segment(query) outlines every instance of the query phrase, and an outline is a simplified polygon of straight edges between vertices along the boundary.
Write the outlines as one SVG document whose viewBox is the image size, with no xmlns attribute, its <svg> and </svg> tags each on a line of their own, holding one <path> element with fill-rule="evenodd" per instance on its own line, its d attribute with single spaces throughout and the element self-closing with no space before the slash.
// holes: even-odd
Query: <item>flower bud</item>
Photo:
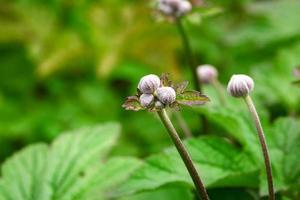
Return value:
<svg viewBox="0 0 300 200">
<path fill-rule="evenodd" d="M 212 82 L 213 80 L 217 78 L 218 74 L 218 72 L 214 66 L 206 64 L 208 65 L 201 65 L 197 67 L 197 74 L 200 81 L 207 84 Z"/>
<path fill-rule="evenodd" d="M 142 107 L 146 107 L 150 106 L 154 99 L 154 96 L 151 94 L 142 94 L 139 99 L 140 101 L 140 103 Z"/>
<path fill-rule="evenodd" d="M 151 74 L 149 75 L 147 75 L 141 78 L 139 84 L 138 83 L 138 88 L 142 93 L 146 94 L 150 94 L 154 93 L 155 90 L 159 87 L 161 82 L 159 77 L 155 75 Z"/>
<path fill-rule="evenodd" d="M 165 106 L 162 102 L 158 101 L 156 101 L 155 104 L 155 108 L 158 109 L 163 109 Z"/>
<path fill-rule="evenodd" d="M 190 2 L 188 1 L 182 1 L 179 6 L 179 8 L 176 15 L 179 16 L 185 15 L 186 14 L 192 10 L 192 6 Z"/>
<path fill-rule="evenodd" d="M 168 105 L 173 103 L 174 101 L 175 103 L 176 97 L 176 93 L 174 89 L 170 87 L 161 87 L 157 89 L 156 92 L 157 97 L 163 104 Z"/>
<path fill-rule="evenodd" d="M 252 78 L 246 75 L 238 74 L 240 75 L 233 75 L 230 80 L 227 87 L 227 90 L 230 95 L 236 97 L 244 97 L 248 95 L 254 88 L 254 82 Z"/>
<path fill-rule="evenodd" d="M 167 15 L 176 16 L 178 17 L 183 15 L 189 12 L 192 8 L 192 6 L 190 2 L 186 0 L 158 0 L 158 10 L 162 12 L 163 14 Z"/>
</svg>

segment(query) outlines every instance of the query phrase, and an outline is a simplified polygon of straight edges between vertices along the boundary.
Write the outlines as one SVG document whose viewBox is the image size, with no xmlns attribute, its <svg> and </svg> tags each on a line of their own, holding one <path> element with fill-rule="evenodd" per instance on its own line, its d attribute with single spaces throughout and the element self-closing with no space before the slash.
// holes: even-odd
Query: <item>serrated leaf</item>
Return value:
<svg viewBox="0 0 300 200">
<path fill-rule="evenodd" d="M 197 105 L 202 105 L 209 101 L 209 98 L 206 96 L 201 94 L 200 92 L 196 91 L 185 91 L 182 93 L 177 95 L 176 100 L 179 104 L 184 105 L 190 106 Z"/>
<path fill-rule="evenodd" d="M 2 176 L 0 180 L 0 199 L 3 200 L 62 200 L 86 200 L 92 199 L 90 195 L 96 191 L 100 195 L 98 199 L 105 199 L 111 187 L 124 180 L 140 163 L 138 160 L 127 158 L 117 158 L 104 162 L 104 159 L 118 137 L 120 129 L 119 125 L 114 123 L 109 123 L 104 125 L 81 129 L 64 134 L 52 143 L 50 147 L 45 144 L 31 146 L 25 149 L 6 161 L 2 167 Z"/>
<path fill-rule="evenodd" d="M 128 110 L 137 111 L 145 109 L 140 105 L 140 104 L 139 100 L 137 96 L 131 96 L 127 97 L 127 98 L 122 106 L 124 108 L 126 109 L 124 110 Z"/>
<path fill-rule="evenodd" d="M 187 87 L 189 82 L 188 81 L 185 81 L 175 84 L 174 89 L 176 92 L 176 94 L 182 94 L 184 92 Z"/>
<path fill-rule="evenodd" d="M 172 82 L 169 77 L 170 76 L 169 73 L 163 73 L 160 77 L 161 82 L 162 86 L 167 86 L 172 87 Z"/>
<path fill-rule="evenodd" d="M 236 186 L 255 187 L 258 183 L 258 168 L 256 165 L 247 154 L 240 151 L 228 142 L 221 138 L 211 137 L 204 137 L 206 138 L 194 139 L 187 141 L 186 145 L 199 172 L 205 184 L 208 188 L 213 187 L 225 187 Z M 120 186 L 117 191 L 119 195 L 132 194 L 142 191 L 153 190 L 167 184 L 178 182 L 187 184 L 191 187 L 194 187 L 191 179 L 177 151 L 173 148 L 163 153 L 149 157 L 144 165 L 133 174 L 126 182 L 126 184 Z"/>
</svg>

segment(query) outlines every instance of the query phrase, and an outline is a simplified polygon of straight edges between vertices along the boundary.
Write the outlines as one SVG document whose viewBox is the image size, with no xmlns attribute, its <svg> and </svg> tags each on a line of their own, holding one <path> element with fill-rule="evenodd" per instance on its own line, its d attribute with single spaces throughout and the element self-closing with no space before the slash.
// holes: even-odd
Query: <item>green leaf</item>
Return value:
<svg viewBox="0 0 300 200">
<path fill-rule="evenodd" d="M 274 182 L 276 191 L 300 191 L 300 162 L 299 158 L 300 146 L 300 127 L 299 122 L 291 118 L 283 118 L 278 120 L 277 120 L 273 127 L 270 129 L 271 135 L 268 135 L 267 139 L 269 146 L 270 152 L 270 156 L 272 164 Z M 267 191 L 267 187 L 266 176 L 264 170 L 260 178 L 261 179 L 260 190 L 261 194 L 266 195 L 268 190 Z"/>
<path fill-rule="evenodd" d="M 176 100 L 179 104 L 184 105 L 190 106 L 197 105 L 202 105 L 209 101 L 209 98 L 206 96 L 201 94 L 200 92 L 196 91 L 185 91 L 177 95 Z"/>
<path fill-rule="evenodd" d="M 140 105 L 140 104 L 139 100 L 137 96 L 128 96 L 126 100 L 122 106 L 124 108 L 127 110 L 137 111 L 145 109 Z"/>
<path fill-rule="evenodd" d="M 155 190 L 151 191 L 144 192 L 137 194 L 118 199 L 119 200 L 151 200 L 155 199 L 170 200 L 194 200 L 195 198 L 190 188 L 188 188 L 182 185 L 176 184 L 172 184 L 170 185 L 164 186 Z"/>
<path fill-rule="evenodd" d="M 104 162 L 104 159 L 109 151 L 116 141 L 120 131 L 119 125 L 114 123 L 109 123 L 104 125 L 81 129 L 64 134 L 56 140 L 49 147 L 44 144 L 30 146 L 15 155 L 6 161 L 2 167 L 2 176 L 0 180 L 0 199 L 7 200 L 53 200 L 58 199 L 70 200 L 79 199 L 77 200 L 92 199 L 89 195 L 96 191 L 104 197 L 110 188 L 127 177 L 129 173 L 139 165 L 139 161 L 133 159 L 117 158 Z"/>
<path fill-rule="evenodd" d="M 187 141 L 186 145 L 199 172 L 205 184 L 208 188 L 215 187 L 231 187 L 236 186 L 243 187 L 254 187 L 258 185 L 258 169 L 256 165 L 247 154 L 242 152 L 227 141 L 221 138 L 211 137 L 206 137 L 198 139 L 194 139 Z M 194 187 L 191 179 L 177 151 L 173 148 L 160 154 L 149 157 L 144 165 L 133 174 L 126 182 L 126 184 L 122 185 L 118 188 L 118 195 L 133 194 L 138 192 L 156 189 L 164 185 L 177 182 L 183 183 L 189 185 L 190 187 Z"/>
</svg>

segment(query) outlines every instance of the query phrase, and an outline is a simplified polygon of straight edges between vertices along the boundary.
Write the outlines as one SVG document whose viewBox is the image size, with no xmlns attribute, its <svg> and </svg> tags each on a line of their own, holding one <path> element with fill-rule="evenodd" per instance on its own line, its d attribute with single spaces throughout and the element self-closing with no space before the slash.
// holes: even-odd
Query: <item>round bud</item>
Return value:
<svg viewBox="0 0 300 200">
<path fill-rule="evenodd" d="M 165 106 L 162 102 L 158 101 L 156 101 L 155 104 L 155 108 L 158 109 L 163 109 Z"/>
<path fill-rule="evenodd" d="M 197 67 L 197 74 L 200 81 L 204 83 L 210 83 L 215 79 L 216 79 L 218 75 L 218 70 L 217 72 L 216 68 L 211 65 L 205 64 L 207 65 L 201 65 Z"/>
<path fill-rule="evenodd" d="M 254 82 L 252 78 L 246 75 L 238 74 L 240 75 L 233 75 L 230 80 L 227 87 L 227 90 L 230 95 L 236 97 L 243 97 L 248 95 L 254 88 Z"/>
<path fill-rule="evenodd" d="M 146 107 L 150 106 L 154 99 L 154 96 L 151 94 L 142 94 L 139 99 L 140 101 L 141 106 Z"/>
<path fill-rule="evenodd" d="M 155 90 L 159 87 L 161 82 L 160 83 L 160 78 L 158 76 L 151 74 L 149 75 L 147 75 L 141 78 L 139 84 L 138 83 L 138 88 L 141 92 L 146 94 L 150 94 L 154 93 Z"/>
<path fill-rule="evenodd" d="M 179 16 L 180 16 L 184 15 L 192 10 L 192 6 L 190 2 L 188 1 L 181 1 L 179 5 L 179 7 L 176 15 Z"/>
<path fill-rule="evenodd" d="M 177 16 L 181 16 L 189 12 L 192 8 L 192 6 L 190 2 L 186 0 L 158 0 L 158 10 L 162 12 L 162 13 L 166 15 Z"/>
<path fill-rule="evenodd" d="M 176 98 L 176 94 L 175 90 L 171 87 L 161 87 L 157 89 L 156 92 L 157 97 L 163 104 L 168 105 L 173 103 L 174 101 L 175 103 Z"/>
</svg>

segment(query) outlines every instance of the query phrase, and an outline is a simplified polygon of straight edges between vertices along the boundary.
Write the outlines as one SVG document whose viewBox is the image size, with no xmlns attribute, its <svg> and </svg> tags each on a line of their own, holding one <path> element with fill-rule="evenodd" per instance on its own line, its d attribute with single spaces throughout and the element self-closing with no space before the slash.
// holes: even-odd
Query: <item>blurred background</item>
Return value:
<svg viewBox="0 0 300 200">
<path fill-rule="evenodd" d="M 151 7 L 151 1 L 141 0 L 0 0 L 0 162 L 24 146 L 41 141 L 50 142 L 62 131 L 106 121 L 119 121 L 122 125 L 122 135 L 113 155 L 131 155 L 143 157 L 160 150 L 170 145 L 167 134 L 161 134 L 164 130 L 153 113 L 124 111 L 121 106 L 126 96 L 133 95 L 140 77 L 149 73 L 160 74 L 168 71 L 175 80 L 191 80 L 191 75 L 188 69 L 176 26 L 171 22 L 157 15 Z M 271 121 L 279 116 L 292 115 L 299 112 L 299 88 L 291 83 L 299 78 L 300 54 L 300 0 L 207 0 L 183 21 L 187 30 L 198 64 L 208 63 L 218 67 L 220 80 L 225 86 L 232 73 L 246 73 L 252 75 L 256 82 L 257 88 L 254 95 L 258 104 L 266 109 L 266 114 Z M 183 109 L 183 115 L 194 133 L 200 130 L 197 116 L 190 109 Z M 204 90 L 209 94 L 210 87 Z"/>
</svg>

